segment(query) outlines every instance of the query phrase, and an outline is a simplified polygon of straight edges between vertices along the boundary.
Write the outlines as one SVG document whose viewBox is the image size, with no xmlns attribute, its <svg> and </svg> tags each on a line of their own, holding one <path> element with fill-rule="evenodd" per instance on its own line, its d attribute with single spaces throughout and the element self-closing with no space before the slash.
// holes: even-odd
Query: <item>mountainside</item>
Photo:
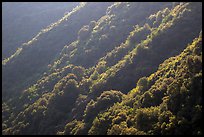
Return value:
<svg viewBox="0 0 204 137">
<path fill-rule="evenodd" d="M 112 3 L 101 3 L 103 4 L 95 3 L 81 3 L 79 6 L 75 7 L 72 11 L 68 13 L 61 19 L 42 30 L 33 38 L 29 41 L 20 46 L 15 53 L 8 58 L 2 61 L 3 65 L 3 89 L 5 85 L 7 90 L 6 93 L 7 95 L 10 91 L 14 92 L 22 89 L 29 86 L 31 82 L 32 83 L 39 78 L 40 78 L 43 73 L 47 69 L 47 65 L 52 61 L 66 44 L 68 44 L 77 38 L 77 33 L 82 26 L 83 25 L 93 20 L 98 18 L 104 14 L 107 8 Z M 18 77 L 18 81 L 16 81 L 15 77 Z M 98 8 L 92 8 L 96 6 Z M 21 82 L 21 85 L 17 84 Z M 88 14 L 90 16 L 85 16 Z M 49 52 L 46 51 L 49 49 Z M 3 93 L 4 95 L 4 90 Z"/>
<path fill-rule="evenodd" d="M 202 134 L 201 124 L 202 116 L 202 3 L 196 2 L 95 2 L 82 3 L 69 3 L 67 8 L 65 2 L 61 10 L 59 5 L 50 5 L 61 11 L 64 9 L 69 9 L 66 14 L 61 14 L 62 18 L 37 32 L 31 30 L 30 36 L 22 38 L 18 37 L 19 41 L 14 40 L 18 45 L 14 54 L 2 59 L 2 134 L 48 134 L 69 135 L 73 134 L 92 135 L 165 135 L 189 134 L 198 135 Z M 3 53 L 6 57 L 7 51 L 12 52 L 9 46 L 10 44 L 5 39 Z M 50 7 L 45 5 L 41 7 L 48 12 Z M 29 15 L 30 19 L 38 15 Z M 17 35 L 14 33 L 7 36 L 10 37 Z M 42 14 L 40 11 L 35 14 Z M 10 6 L 6 4 L 2 6 Z M 27 42 L 23 42 L 26 38 Z M 17 14 L 14 16 L 21 16 Z"/>
<path fill-rule="evenodd" d="M 147 77 L 143 77 L 138 80 L 136 88 L 133 88 L 127 95 L 123 95 L 123 99 L 119 101 L 105 111 L 100 113 L 96 116 L 88 133 L 90 134 L 127 135 L 132 135 L 136 134 L 141 135 L 152 134 L 183 135 L 181 134 L 188 135 L 192 134 L 194 135 L 202 133 L 201 125 L 202 117 L 202 44 L 202 34 L 194 40 L 192 44 L 187 46 L 187 48 L 180 54 L 178 56 L 172 57 L 166 60 L 161 64 L 156 72 Z M 72 121 L 66 125 L 64 130 L 62 133 L 66 134 L 72 132 L 76 132 L 75 130 L 83 130 L 83 127 L 78 127 L 74 130 L 70 130 L 76 121 Z M 86 113 L 93 113 L 87 110 L 94 108 L 91 104 L 88 104 Z M 100 99 L 97 99 L 95 104 L 99 103 Z M 105 94 L 106 91 L 102 93 Z M 76 122 L 80 123 L 81 121 Z"/>
<path fill-rule="evenodd" d="M 20 3 L 16 2 L 11 2 L 13 3 L 2 3 L 3 12 L 2 15 L 2 25 L 3 31 L 2 40 L 3 38 L 2 48 L 3 52 L 2 53 L 2 58 L 4 59 L 12 55 L 18 47 L 19 46 L 23 43 L 32 38 L 37 33 L 42 29 L 47 26 L 61 18 L 64 14 L 71 11 L 75 6 L 79 5 L 79 3 L 78 2 L 74 3 L 66 4 L 68 3 L 50 3 L 52 2 L 44 3 L 40 3 L 30 2 L 28 3 L 24 2 Z"/>
</svg>

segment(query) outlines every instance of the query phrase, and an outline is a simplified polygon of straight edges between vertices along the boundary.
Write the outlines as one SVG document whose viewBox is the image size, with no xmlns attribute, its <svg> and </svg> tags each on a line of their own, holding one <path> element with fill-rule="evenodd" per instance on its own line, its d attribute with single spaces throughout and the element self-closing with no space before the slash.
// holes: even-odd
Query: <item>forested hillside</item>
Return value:
<svg viewBox="0 0 204 137">
<path fill-rule="evenodd" d="M 2 134 L 25 134 L 44 135 L 48 134 L 67 135 L 159 135 L 202 135 L 202 72 L 202 3 L 196 2 L 86 2 L 80 3 L 65 3 L 61 9 L 57 4 L 52 6 L 59 10 L 59 15 L 65 8 L 68 12 L 60 14 L 62 18 L 47 21 L 52 25 L 45 26 L 37 32 L 37 30 L 28 30 L 30 35 L 27 37 L 20 35 L 13 43 L 18 43 L 18 46 L 11 48 L 10 43 L 5 40 L 3 54 L 8 56 L 2 59 Z M 43 9 L 51 13 L 50 7 L 44 5 Z M 17 50 L 11 54 L 6 51 Z M 38 15 L 28 16 L 34 19 Z M 16 34 L 4 34 L 10 37 Z M 24 29 L 27 29 L 28 21 Z M 14 31 L 22 31 L 15 28 Z M 21 16 L 17 14 L 14 16 Z"/>
</svg>

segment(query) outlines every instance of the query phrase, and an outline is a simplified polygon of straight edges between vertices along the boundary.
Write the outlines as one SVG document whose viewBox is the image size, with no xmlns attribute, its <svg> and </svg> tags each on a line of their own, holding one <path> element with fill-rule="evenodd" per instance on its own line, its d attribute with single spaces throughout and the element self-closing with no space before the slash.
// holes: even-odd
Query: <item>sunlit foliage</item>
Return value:
<svg viewBox="0 0 204 137">
<path fill-rule="evenodd" d="M 188 3 L 184 2 L 172 3 L 157 3 L 153 2 L 143 3 L 118 2 L 96 3 L 82 3 L 70 12 L 65 14 L 60 20 L 39 32 L 39 35 L 21 48 L 7 60 L 2 61 L 3 67 L 2 130 L 3 134 L 47 134 L 70 135 L 169 135 L 191 134 L 195 135 L 202 134 L 201 128 L 202 110 L 202 9 L 201 3 Z"/>
</svg>

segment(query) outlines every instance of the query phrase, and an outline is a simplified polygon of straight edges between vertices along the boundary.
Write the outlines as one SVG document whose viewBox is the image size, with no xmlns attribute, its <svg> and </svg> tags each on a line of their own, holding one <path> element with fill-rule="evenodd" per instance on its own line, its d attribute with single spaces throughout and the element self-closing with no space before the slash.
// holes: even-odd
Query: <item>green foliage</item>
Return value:
<svg viewBox="0 0 204 137">
<path fill-rule="evenodd" d="M 86 40 L 86 39 L 90 33 L 89 28 L 89 26 L 84 26 L 79 30 L 78 35 L 78 39 L 81 40 Z"/>
<path fill-rule="evenodd" d="M 200 37 L 195 39 L 191 45 L 188 45 L 186 49 L 179 55 L 175 57 L 170 58 L 160 65 L 157 71 L 148 78 L 144 77 L 139 80 L 137 84 L 136 90 L 138 90 L 145 85 L 146 89 L 143 90 L 143 92 L 131 92 L 125 97 L 121 103 L 113 105 L 113 106 L 98 116 L 94 121 L 89 133 L 93 134 L 126 135 L 131 134 L 137 135 L 144 134 L 154 134 L 159 135 L 163 134 L 167 135 L 178 134 L 202 134 L 200 127 L 201 122 L 199 121 L 201 117 L 201 111 L 200 107 L 201 101 L 201 92 L 202 94 L 201 86 L 201 82 L 202 78 L 201 75 L 202 69 L 195 65 L 192 65 L 190 69 L 188 66 L 190 62 L 193 63 L 194 61 L 188 58 L 201 57 L 201 51 L 195 54 L 195 49 L 199 49 L 202 45 L 202 38 L 201 34 Z M 132 100 L 134 104 L 133 108 L 123 107 L 123 110 L 119 107 L 120 105 L 125 106 L 126 102 L 127 104 L 126 98 Z M 200 68 L 196 71 L 191 71 L 195 68 Z M 173 78 L 168 76 L 174 73 Z M 148 82 L 152 86 L 146 86 Z M 107 125 L 103 125 L 103 123 L 107 123 Z M 184 130 L 188 128 L 188 131 Z M 193 83 L 196 81 L 197 84 Z"/>
<path fill-rule="evenodd" d="M 31 41 L 29 45 L 23 48 L 21 52 L 3 65 L 3 79 L 2 120 L 3 134 L 48 134 L 71 135 L 159 135 L 202 134 L 201 126 L 202 114 L 202 35 L 201 11 L 202 7 L 199 3 L 178 3 L 173 5 L 172 3 L 136 3 L 122 2 L 108 3 L 84 3 L 72 12 L 65 15 L 58 24 L 53 24 L 39 35 L 35 41 Z M 84 15 L 89 13 L 89 17 Z M 9 77 L 12 75 L 17 78 Z M 51 52 L 47 51 L 48 47 Z M 195 38 L 200 33 L 199 37 Z"/>
<path fill-rule="evenodd" d="M 138 86 L 140 91 L 142 92 L 147 90 L 148 86 L 148 81 L 146 77 L 142 77 L 144 78 L 140 78 L 137 83 L 137 87 Z"/>
<path fill-rule="evenodd" d="M 93 20 L 98 20 L 101 16 L 105 14 L 107 7 L 112 4 L 111 2 L 102 4 L 97 3 L 81 3 L 75 8 L 67 14 L 66 14 L 61 18 L 47 27 L 42 29 L 32 40 L 23 45 L 19 47 L 19 49 L 13 57 L 11 54 L 11 59 L 4 65 L 3 70 L 3 90 L 5 89 L 7 93 L 12 92 L 16 94 L 12 94 L 14 97 L 21 91 L 30 86 L 42 77 L 43 73 L 49 71 L 47 67 L 50 63 L 55 62 L 60 53 L 64 46 L 70 44 L 77 39 L 78 33 L 81 27 L 87 24 Z M 18 80 L 15 79 L 18 78 Z"/>
<path fill-rule="evenodd" d="M 93 119 L 99 112 L 104 110 L 111 106 L 112 105 L 117 102 L 120 102 L 122 99 L 123 94 L 121 92 L 112 90 L 110 91 L 105 91 L 95 100 L 97 101 L 92 100 L 88 103 L 84 113 L 85 113 L 85 121 L 89 121 Z"/>
<path fill-rule="evenodd" d="M 80 121 L 75 120 L 69 123 L 65 126 L 65 130 L 62 134 L 66 135 L 70 135 L 70 134 L 74 135 L 78 134 L 79 135 L 83 135 L 83 133 L 84 123 Z"/>
</svg>

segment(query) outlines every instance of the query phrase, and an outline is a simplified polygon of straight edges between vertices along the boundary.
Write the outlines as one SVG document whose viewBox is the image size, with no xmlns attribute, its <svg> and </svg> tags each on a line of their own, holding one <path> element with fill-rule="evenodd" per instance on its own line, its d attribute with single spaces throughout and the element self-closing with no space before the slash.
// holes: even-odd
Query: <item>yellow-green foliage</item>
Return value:
<svg viewBox="0 0 204 137">
<path fill-rule="evenodd" d="M 147 78 L 142 78 L 137 82 L 137 87 L 130 92 L 123 100 L 122 102 L 113 106 L 105 112 L 101 114 L 95 119 L 91 128 L 89 132 L 91 134 L 98 134 L 101 130 L 103 134 L 104 133 L 116 135 L 129 134 L 188 134 L 201 134 L 201 128 L 197 125 L 201 119 L 202 112 L 199 108 L 201 107 L 201 100 L 196 100 L 201 97 L 202 92 L 202 88 L 193 86 L 193 82 L 198 82 L 197 84 L 201 86 L 202 80 L 202 66 L 201 68 L 202 60 L 202 53 L 201 49 L 202 45 L 202 35 L 200 32 L 200 36 L 194 40 L 192 44 L 188 45 L 186 49 L 179 55 L 168 59 L 161 64 L 156 72 Z M 107 120 L 108 122 L 108 127 L 99 130 L 98 127 L 102 127 Z M 193 130 L 186 131 L 185 128 L 190 127 L 195 124 Z M 195 62 L 195 61 L 199 64 L 198 66 L 194 65 L 189 66 L 189 63 Z M 118 115 L 117 111 L 122 111 L 123 114 Z M 125 109 L 120 109 L 121 104 Z M 99 119 L 104 119 L 104 121 L 99 122 Z M 126 105 L 133 108 L 124 107 Z M 193 59 L 189 61 L 189 57 Z M 148 88 L 144 89 L 144 86 Z M 151 84 L 148 86 L 146 85 Z"/>
<path fill-rule="evenodd" d="M 2 102 L 2 119 L 3 134 L 47 134 L 70 135 L 159 135 L 186 134 L 202 134 L 200 121 L 202 117 L 202 96 L 202 30 L 197 38 L 201 25 L 200 21 L 195 19 L 201 16 L 197 11 L 198 4 L 190 3 L 178 3 L 173 6 L 169 3 L 160 4 L 152 2 L 146 3 L 141 3 L 117 2 L 108 7 L 103 16 L 97 16 L 86 24 L 82 24 L 76 32 L 76 37 L 68 44 L 64 46 L 59 55 L 54 55 L 52 60 L 48 62 L 43 71 L 41 77 L 19 92 L 19 95 L 9 100 L 4 99 Z M 51 30 L 73 15 L 77 15 L 78 11 L 90 4 L 96 3 L 82 3 L 57 22 L 44 29 L 32 40 L 25 45 L 29 45 L 39 38 L 43 39 L 42 34 Z M 25 50 L 19 49 L 17 53 L 10 58 L 14 58 Z M 7 67 L 8 59 L 1 62 Z M 72 34 L 67 34 L 67 37 Z"/>
</svg>

